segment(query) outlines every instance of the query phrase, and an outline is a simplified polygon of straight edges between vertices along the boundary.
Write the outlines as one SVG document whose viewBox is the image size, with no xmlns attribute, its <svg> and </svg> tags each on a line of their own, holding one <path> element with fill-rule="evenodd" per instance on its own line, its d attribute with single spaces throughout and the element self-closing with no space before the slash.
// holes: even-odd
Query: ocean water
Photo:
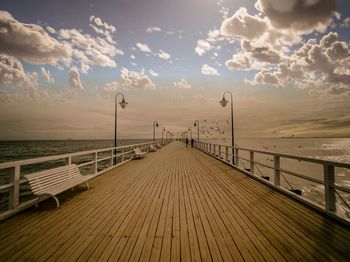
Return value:
<svg viewBox="0 0 350 262">
<path fill-rule="evenodd" d="M 241 147 L 307 157 L 334 161 L 341 162 L 350 163 L 350 138 L 243 138 L 237 138 L 235 142 Z M 0 141 L 0 163 L 18 160 L 83 151 L 96 149 L 113 147 L 113 140 L 50 140 L 45 141 Z M 282 172 L 281 185 L 288 189 L 301 189 L 303 196 L 320 205 L 324 205 L 324 189 L 323 185 L 318 184 L 283 173 Z M 323 180 L 323 169 L 322 165 L 314 164 L 292 160 L 281 160 L 281 168 Z M 337 207 L 339 215 L 350 218 L 350 210 L 347 205 L 350 205 L 350 195 L 338 191 L 337 198 Z M 336 168 L 335 183 L 350 187 L 350 170 L 341 168 Z M 255 170 L 256 174 L 263 176 L 269 176 L 271 182 L 273 179 L 273 170 L 258 165 Z M 273 166 L 273 160 L 271 156 L 256 154 L 255 159 L 256 160 L 267 165 Z M 125 139 L 119 141 L 119 145 L 135 144 L 152 141 L 145 139 Z M 0 169 L 0 184 L 7 183 L 6 173 L 2 173 Z M 34 166 L 23 170 L 23 173 L 30 173 L 41 167 Z M 225 144 L 227 140 L 215 139 L 206 142 L 221 144 Z M 249 168 L 249 163 L 243 160 L 239 163 L 242 168 Z M 240 156 L 249 158 L 248 153 L 241 153 Z M 81 161 L 89 161 L 92 160 L 88 158 Z"/>
</svg>

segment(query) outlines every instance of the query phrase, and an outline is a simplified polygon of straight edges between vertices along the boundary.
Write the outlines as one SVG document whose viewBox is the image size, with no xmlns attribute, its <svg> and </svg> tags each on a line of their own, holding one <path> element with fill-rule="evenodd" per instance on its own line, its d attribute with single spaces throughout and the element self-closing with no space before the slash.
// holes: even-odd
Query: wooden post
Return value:
<svg viewBox="0 0 350 262">
<path fill-rule="evenodd" d="M 14 167 L 14 171 L 13 173 L 10 177 L 10 183 L 13 183 L 13 187 L 9 192 L 9 200 L 8 205 L 9 203 L 9 209 L 16 209 L 19 203 L 20 184 L 20 167 L 21 166 L 17 165 Z"/>
<path fill-rule="evenodd" d="M 235 157 L 234 155 L 235 159 L 235 165 L 239 166 L 239 152 L 238 148 L 235 148 Z"/>
<path fill-rule="evenodd" d="M 325 203 L 326 211 L 336 211 L 336 201 L 335 190 L 334 186 L 335 178 L 334 176 L 335 172 L 334 166 L 330 166 L 325 164 L 324 167 L 324 176 L 325 196 Z"/>
<path fill-rule="evenodd" d="M 113 165 L 113 151 L 114 151 L 112 148 L 111 153 L 110 166 L 111 168 Z"/>
<path fill-rule="evenodd" d="M 219 145 L 218 148 L 218 158 L 221 159 L 221 145 Z"/>
<path fill-rule="evenodd" d="M 125 147 L 121 148 L 121 162 L 124 162 L 124 156 L 125 148 L 123 148 Z"/>
<path fill-rule="evenodd" d="M 66 165 L 71 165 L 71 156 L 69 156 L 65 158 Z"/>
<path fill-rule="evenodd" d="M 225 146 L 225 161 L 228 162 L 229 161 L 228 158 L 228 148 L 229 147 Z"/>
<path fill-rule="evenodd" d="M 280 186 L 280 157 L 278 156 L 274 156 L 274 183 L 276 186 Z"/>
<path fill-rule="evenodd" d="M 98 169 L 98 155 L 96 151 L 94 154 L 94 174 L 96 174 Z"/>
<path fill-rule="evenodd" d="M 254 164 L 254 152 L 252 151 L 250 151 L 250 173 L 253 174 L 254 174 L 255 171 L 254 170 L 255 165 Z"/>
</svg>

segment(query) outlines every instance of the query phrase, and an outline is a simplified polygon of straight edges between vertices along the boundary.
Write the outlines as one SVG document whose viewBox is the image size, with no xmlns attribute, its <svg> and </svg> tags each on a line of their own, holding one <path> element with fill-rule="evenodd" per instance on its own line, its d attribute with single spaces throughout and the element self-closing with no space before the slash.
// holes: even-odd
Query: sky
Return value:
<svg viewBox="0 0 350 262">
<path fill-rule="evenodd" d="M 0 140 L 55 139 L 112 139 L 114 135 L 114 105 L 116 92 L 123 93 L 128 104 L 125 109 L 118 107 L 118 133 L 120 138 L 151 138 L 153 134 L 153 121 L 157 120 L 160 126 L 177 135 L 192 127 L 195 120 L 207 128 L 218 126 L 226 132 L 213 133 L 205 138 L 226 137 L 229 133 L 230 107 L 220 107 L 219 103 L 224 92 L 229 91 L 233 94 L 235 135 L 239 137 L 288 137 L 292 136 L 309 137 L 350 137 L 350 2 L 346 0 L 176 0 L 120 0 L 78 1 L 2 0 L 0 4 Z M 160 127 L 157 132 L 160 137 Z"/>
</svg>

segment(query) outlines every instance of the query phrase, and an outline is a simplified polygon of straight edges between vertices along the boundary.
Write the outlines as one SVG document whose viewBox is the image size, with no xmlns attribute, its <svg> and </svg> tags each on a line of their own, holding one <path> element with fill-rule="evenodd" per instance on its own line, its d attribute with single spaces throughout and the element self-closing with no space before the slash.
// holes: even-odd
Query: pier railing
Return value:
<svg viewBox="0 0 350 262">
<path fill-rule="evenodd" d="M 24 176 L 27 174 L 66 165 L 76 164 L 83 175 L 97 176 L 115 167 L 123 164 L 133 159 L 133 149 L 139 148 L 143 151 L 148 151 L 151 145 L 164 145 L 170 141 L 163 140 L 154 142 L 135 144 L 116 147 L 70 153 L 37 158 L 3 163 L 0 164 L 0 220 L 28 207 L 34 204 L 36 200 L 29 189 L 28 184 Z"/>
<path fill-rule="evenodd" d="M 350 177 L 350 164 L 346 163 L 331 161 L 278 153 L 274 152 L 238 147 L 233 147 L 224 145 L 202 142 L 197 142 L 194 147 L 230 165 L 268 185 L 283 192 L 288 195 L 314 208 L 346 223 L 350 225 L 350 210 L 349 206 L 350 194 L 350 189 L 349 185 Z M 291 177 L 310 182 L 313 184 L 324 186 L 321 194 L 324 194 L 324 199 L 317 203 L 303 196 L 303 192 L 295 186 L 289 181 Z M 347 185 L 338 183 L 336 175 L 338 171 L 344 177 L 342 181 L 347 181 Z M 343 205 L 347 211 L 345 215 L 337 210 L 337 202 Z M 312 174 L 305 174 L 308 170 L 314 170 Z M 312 165 L 313 169 L 308 168 Z"/>
</svg>

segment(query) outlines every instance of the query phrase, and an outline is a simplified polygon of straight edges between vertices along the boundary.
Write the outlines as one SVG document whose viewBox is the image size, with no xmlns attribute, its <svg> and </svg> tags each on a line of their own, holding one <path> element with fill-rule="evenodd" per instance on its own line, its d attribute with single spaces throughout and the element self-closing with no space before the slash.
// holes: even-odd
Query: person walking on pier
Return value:
<svg viewBox="0 0 350 262">
<path fill-rule="evenodd" d="M 191 142 L 191 147 L 193 148 L 194 143 L 194 139 L 192 137 Z"/>
<path fill-rule="evenodd" d="M 187 137 L 185 141 L 186 143 L 186 147 L 188 147 L 188 142 L 189 142 Z"/>
</svg>

